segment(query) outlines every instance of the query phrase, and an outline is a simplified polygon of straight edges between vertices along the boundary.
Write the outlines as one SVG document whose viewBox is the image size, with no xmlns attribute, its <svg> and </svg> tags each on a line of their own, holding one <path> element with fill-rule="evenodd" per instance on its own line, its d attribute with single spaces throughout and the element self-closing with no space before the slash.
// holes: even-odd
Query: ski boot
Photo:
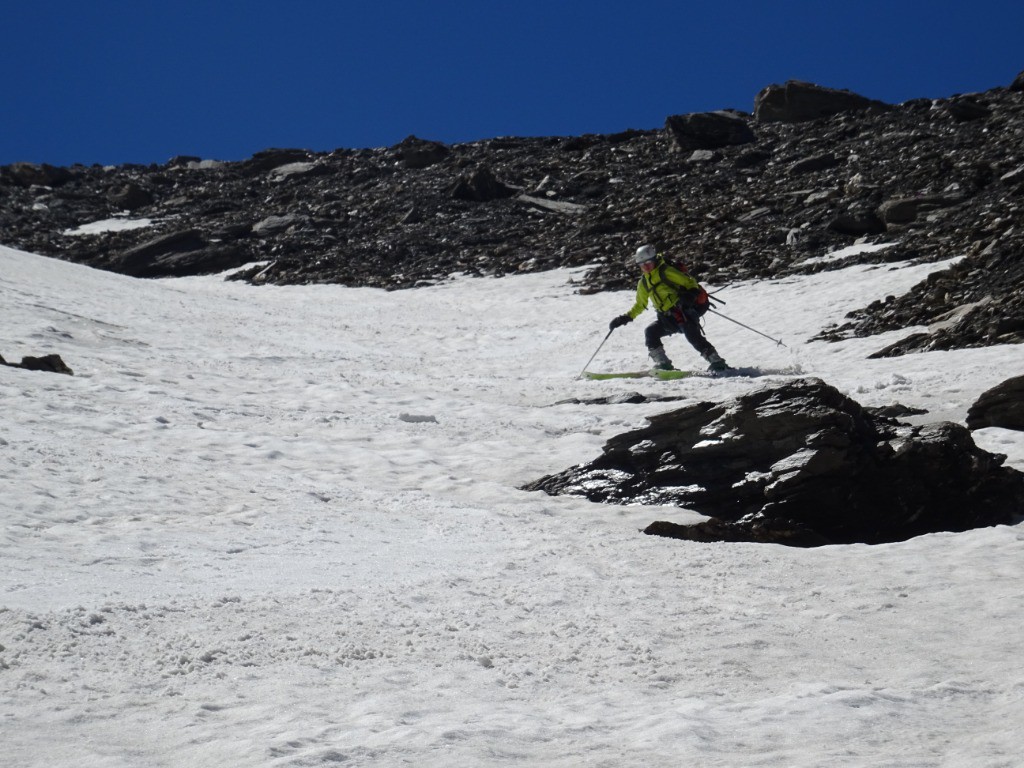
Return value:
<svg viewBox="0 0 1024 768">
<path fill-rule="evenodd" d="M 671 371 L 676 370 L 666 354 L 664 347 L 649 347 L 649 354 L 654 364 L 654 370 L 665 371 Z"/>
<path fill-rule="evenodd" d="M 717 352 L 710 352 L 704 357 L 709 364 L 708 371 L 714 373 L 718 373 L 733 370 Z"/>
</svg>

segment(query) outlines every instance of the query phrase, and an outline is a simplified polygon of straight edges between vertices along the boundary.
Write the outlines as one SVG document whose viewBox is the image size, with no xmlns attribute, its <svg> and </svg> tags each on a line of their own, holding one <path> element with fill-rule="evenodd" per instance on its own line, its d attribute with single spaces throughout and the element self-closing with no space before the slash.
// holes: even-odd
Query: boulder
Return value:
<svg viewBox="0 0 1024 768">
<path fill-rule="evenodd" d="M 325 165 L 307 161 L 299 161 L 278 166 L 269 171 L 271 178 L 275 181 L 291 181 L 313 177 L 328 174 L 328 169 Z"/>
<path fill-rule="evenodd" d="M 835 168 L 842 164 L 843 160 L 832 153 L 825 153 L 805 158 L 794 163 L 790 166 L 789 171 L 790 175 L 797 175 Z"/>
<path fill-rule="evenodd" d="M 122 210 L 134 210 L 151 205 L 154 201 L 153 194 L 133 182 L 117 187 L 108 192 L 107 198 L 113 205 Z"/>
<path fill-rule="evenodd" d="M 765 541 L 802 546 L 894 542 L 935 531 L 957 531 L 1012 522 L 1024 504 L 1024 474 L 1002 465 L 1004 457 L 979 450 L 965 427 L 950 422 L 912 427 L 869 411 L 819 379 L 806 379 L 763 387 L 727 403 L 700 403 L 651 417 L 649 426 L 611 438 L 596 460 L 535 481 L 525 489 L 584 496 L 594 501 L 684 506 L 714 519 L 694 526 L 658 520 L 647 532 L 694 540 Z"/>
<path fill-rule="evenodd" d="M 134 277 L 153 277 L 169 275 L 164 265 L 168 257 L 203 249 L 207 243 L 201 232 L 195 229 L 187 229 L 160 235 L 144 242 L 113 257 L 110 266 L 117 271 Z"/>
<path fill-rule="evenodd" d="M 756 95 L 754 114 L 757 122 L 800 122 L 812 120 L 848 111 L 868 109 L 872 107 L 886 109 L 890 106 L 883 102 L 870 99 L 847 90 L 834 89 L 796 80 L 791 80 L 782 85 L 770 85 Z"/>
<path fill-rule="evenodd" d="M 992 114 L 990 109 L 972 96 L 962 96 L 950 100 L 946 106 L 948 112 L 957 122 L 964 122 L 988 118 Z"/>
<path fill-rule="evenodd" d="M 38 186 L 55 187 L 65 184 L 75 176 L 66 168 L 43 164 L 37 164 L 25 162 L 18 162 L 2 168 L 3 176 L 16 185 L 24 187 Z"/>
<path fill-rule="evenodd" d="M 713 150 L 703 149 L 697 149 L 692 152 L 686 161 L 689 164 L 699 164 L 716 162 L 721 159 L 721 155 Z"/>
<path fill-rule="evenodd" d="M 423 169 L 442 161 L 451 154 L 449 148 L 440 142 L 424 140 L 411 135 L 395 146 L 403 167 L 410 169 Z"/>
<path fill-rule="evenodd" d="M 888 226 L 896 226 L 909 224 L 915 222 L 921 214 L 952 206 L 963 202 L 963 198 L 939 195 L 920 195 L 915 197 L 891 199 L 883 203 L 878 209 L 878 217 Z"/>
<path fill-rule="evenodd" d="M 461 177 L 451 189 L 451 195 L 457 199 L 478 202 L 484 202 L 511 197 L 518 192 L 517 191 L 498 180 L 488 165 L 481 165 L 469 174 Z"/>
<path fill-rule="evenodd" d="M 59 373 L 69 375 L 74 375 L 72 369 L 69 368 L 58 354 L 50 354 L 42 356 L 24 356 L 19 364 L 9 363 L 0 355 L 0 364 L 10 367 L 16 367 L 28 370 Z"/>
<path fill-rule="evenodd" d="M 168 160 L 167 167 L 171 168 L 188 167 L 201 162 L 202 158 L 191 155 L 176 155 Z"/>
<path fill-rule="evenodd" d="M 711 150 L 754 142 L 756 137 L 746 120 L 737 114 L 723 111 L 668 116 L 666 120 L 665 129 L 677 151 L 690 152 L 697 150 Z"/>
<path fill-rule="evenodd" d="M 271 148 L 253 154 L 249 160 L 243 163 L 244 170 L 249 173 L 264 173 L 285 165 L 309 160 L 311 154 L 308 150 L 300 149 L 293 149 Z"/>
<path fill-rule="evenodd" d="M 211 274 L 216 274 L 245 265 L 253 260 L 249 252 L 235 244 L 211 245 L 194 251 L 167 254 L 154 259 L 144 277 L 180 277 Z"/>
<path fill-rule="evenodd" d="M 294 226 L 303 224 L 308 222 L 308 217 L 292 214 L 270 216 L 258 222 L 252 226 L 252 234 L 258 237 L 267 237 L 282 233 Z"/>
<path fill-rule="evenodd" d="M 836 216 L 827 224 L 830 230 L 846 235 L 857 237 L 874 234 L 879 234 L 886 231 L 886 227 L 882 220 L 873 212 L 859 211 L 850 211 Z"/>
<path fill-rule="evenodd" d="M 988 427 L 996 427 L 1024 431 L 1024 376 L 1018 376 L 1007 380 L 983 393 L 969 409 L 966 420 L 968 428 L 973 430 Z"/>
<path fill-rule="evenodd" d="M 734 165 L 739 169 L 754 168 L 763 165 L 772 159 L 771 151 L 756 148 L 744 151 L 737 155 L 734 161 Z"/>
</svg>

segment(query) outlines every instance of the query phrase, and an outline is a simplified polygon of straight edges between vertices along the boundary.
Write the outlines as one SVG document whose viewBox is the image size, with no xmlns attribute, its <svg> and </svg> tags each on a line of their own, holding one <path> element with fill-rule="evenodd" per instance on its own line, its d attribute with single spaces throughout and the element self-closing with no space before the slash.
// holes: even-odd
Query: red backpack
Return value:
<svg viewBox="0 0 1024 768">
<path fill-rule="evenodd" d="M 693 297 L 693 307 L 698 318 L 703 316 L 711 307 L 712 299 L 704 288 L 698 284 L 697 293 Z M 665 266 L 670 266 L 679 271 L 691 277 L 685 264 L 676 260 L 670 259 L 666 257 L 662 257 L 658 268 L 661 281 L 675 285 L 672 281 L 666 279 L 665 270 Z"/>
</svg>

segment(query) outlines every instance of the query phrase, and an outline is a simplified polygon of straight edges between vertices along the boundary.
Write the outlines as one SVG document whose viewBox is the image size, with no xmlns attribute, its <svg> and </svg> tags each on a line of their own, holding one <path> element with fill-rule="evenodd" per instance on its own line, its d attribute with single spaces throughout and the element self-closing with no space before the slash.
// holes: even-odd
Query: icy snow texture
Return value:
<svg viewBox="0 0 1024 768">
<path fill-rule="evenodd" d="M 1019 633 L 1024 617 L 1024 536 L 1019 526 L 929 536 L 896 545 L 797 549 L 756 545 L 698 545 L 639 534 L 653 519 L 696 520 L 688 510 L 612 506 L 515 490 L 520 484 L 596 456 L 608 437 L 639 425 L 664 404 L 585 406 L 558 401 L 631 391 L 685 393 L 697 401 L 730 399 L 765 380 L 574 381 L 631 295 L 574 296 L 565 271 L 393 292 L 327 286 L 258 288 L 207 278 L 146 282 L 0 248 L 4 357 L 56 352 L 77 372 L 73 377 L 0 367 L 4 422 L 0 438 L 0 752 L 7 768 L 368 765 L 467 766 L 1011 766 L 1024 751 L 1024 681 Z M 788 342 L 784 349 L 717 317 L 707 318 L 707 333 L 730 363 L 822 377 L 868 406 L 900 402 L 932 411 L 924 420 L 958 420 L 981 392 L 1024 369 L 1020 348 L 1000 347 L 867 360 L 901 334 L 829 344 L 804 341 L 848 311 L 916 283 L 938 265 L 866 267 L 729 288 L 728 313 Z M 641 322 L 614 333 L 593 368 L 631 370 L 644 361 Z M 1024 444 L 1019 433 L 987 428 L 975 437 L 1024 470 Z M 684 367 L 700 360 L 675 337 L 673 356 Z"/>
</svg>

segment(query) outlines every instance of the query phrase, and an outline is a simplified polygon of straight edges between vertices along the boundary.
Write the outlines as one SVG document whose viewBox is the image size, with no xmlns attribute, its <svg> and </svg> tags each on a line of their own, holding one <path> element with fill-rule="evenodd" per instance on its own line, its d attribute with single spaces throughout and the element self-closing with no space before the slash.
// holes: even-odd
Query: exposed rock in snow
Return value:
<svg viewBox="0 0 1024 768">
<path fill-rule="evenodd" d="M 820 380 L 806 379 L 758 389 L 726 404 L 701 403 L 652 417 L 648 427 L 611 438 L 597 460 L 533 482 L 525 489 L 587 497 L 591 500 L 618 503 L 673 504 L 691 508 L 713 519 L 689 526 L 660 521 L 647 528 L 648 533 L 699 541 L 719 540 L 769 542 L 802 546 L 859 542 L 873 544 L 899 541 L 930 532 L 957 531 L 1012 522 L 1024 505 L 1024 474 L 1002 465 L 1004 457 L 979 449 L 964 426 L 948 422 L 913 427 L 869 411 Z"/>
<path fill-rule="evenodd" d="M 984 392 L 970 408 L 967 417 L 967 424 L 970 429 L 978 429 L 986 427 L 997 427 L 1024 431 L 1024 376 L 1018 376 L 1007 380 L 995 387 Z"/>
</svg>

